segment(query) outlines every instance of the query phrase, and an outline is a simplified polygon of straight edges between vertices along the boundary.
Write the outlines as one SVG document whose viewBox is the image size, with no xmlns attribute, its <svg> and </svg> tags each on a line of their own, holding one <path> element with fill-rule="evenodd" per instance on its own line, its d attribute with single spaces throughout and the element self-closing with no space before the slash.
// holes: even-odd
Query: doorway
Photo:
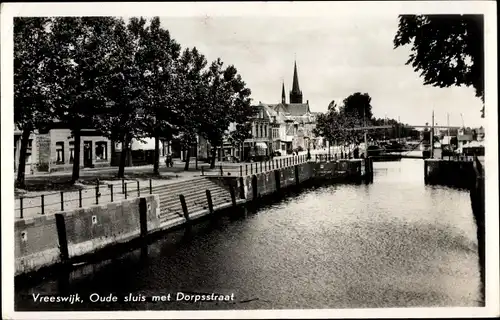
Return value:
<svg viewBox="0 0 500 320">
<path fill-rule="evenodd" d="M 84 167 L 93 167 L 92 160 L 92 141 L 84 141 L 83 163 Z"/>
</svg>

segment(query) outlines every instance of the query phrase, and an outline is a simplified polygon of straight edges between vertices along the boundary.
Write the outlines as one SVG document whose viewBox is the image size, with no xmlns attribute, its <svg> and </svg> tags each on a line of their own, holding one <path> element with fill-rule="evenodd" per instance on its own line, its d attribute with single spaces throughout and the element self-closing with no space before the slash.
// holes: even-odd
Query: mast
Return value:
<svg viewBox="0 0 500 320">
<path fill-rule="evenodd" d="M 434 154 L 434 144 L 433 139 L 434 141 L 434 109 L 432 112 L 432 122 L 431 126 L 430 141 L 431 148 L 430 153 L 430 157 L 433 158 Z"/>
</svg>

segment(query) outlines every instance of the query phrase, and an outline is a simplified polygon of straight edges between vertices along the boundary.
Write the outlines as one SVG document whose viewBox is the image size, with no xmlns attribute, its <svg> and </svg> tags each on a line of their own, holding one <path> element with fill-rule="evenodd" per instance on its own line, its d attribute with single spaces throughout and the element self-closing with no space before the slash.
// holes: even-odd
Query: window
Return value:
<svg viewBox="0 0 500 320">
<path fill-rule="evenodd" d="M 260 137 L 261 137 L 265 136 L 263 134 L 263 125 L 260 125 Z"/>
<path fill-rule="evenodd" d="M 264 137 L 267 137 L 268 135 L 267 125 L 264 125 Z"/>
<path fill-rule="evenodd" d="M 64 163 L 64 142 L 56 142 L 56 163 Z"/>
<path fill-rule="evenodd" d="M 74 159 L 74 141 L 70 141 L 69 144 L 69 163 L 73 163 Z"/>
<path fill-rule="evenodd" d="M 107 160 L 107 142 L 101 141 L 97 142 L 96 143 L 96 147 L 95 152 L 96 156 L 96 160 Z"/>
</svg>

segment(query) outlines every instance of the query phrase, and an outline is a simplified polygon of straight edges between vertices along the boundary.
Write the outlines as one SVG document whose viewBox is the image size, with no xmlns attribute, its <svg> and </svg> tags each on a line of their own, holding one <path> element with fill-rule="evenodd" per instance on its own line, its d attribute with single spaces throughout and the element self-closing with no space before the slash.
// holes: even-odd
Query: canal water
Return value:
<svg viewBox="0 0 500 320">
<path fill-rule="evenodd" d="M 351 308 L 480 306 L 480 282 L 477 253 L 476 231 L 467 190 L 424 185 L 422 160 L 404 159 L 400 162 L 374 162 L 374 179 L 372 184 L 341 184 L 309 188 L 237 218 L 224 217 L 217 221 L 198 224 L 189 233 L 181 230 L 166 235 L 144 248 L 119 255 L 101 263 L 82 266 L 74 271 L 27 284 L 16 284 L 15 310 L 148 310 Z M 33 295 L 64 295 L 78 293 L 82 301 L 71 304 L 34 302 Z M 175 301 L 178 293 L 203 295 L 220 294 L 230 301 L 207 302 Z M 116 296 L 116 302 L 90 302 L 91 298 Z M 151 302 L 151 297 L 164 295 L 166 300 L 170 292 L 171 301 Z M 125 296 L 139 301 L 125 302 Z M 144 303 L 140 297 L 148 297 Z"/>
</svg>

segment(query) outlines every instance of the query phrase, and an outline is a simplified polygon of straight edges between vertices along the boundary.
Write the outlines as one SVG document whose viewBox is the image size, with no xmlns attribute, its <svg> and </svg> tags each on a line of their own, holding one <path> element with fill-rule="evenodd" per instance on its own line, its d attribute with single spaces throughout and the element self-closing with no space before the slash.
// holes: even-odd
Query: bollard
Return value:
<svg viewBox="0 0 500 320">
<path fill-rule="evenodd" d="M 82 189 L 77 190 L 79 191 L 79 206 L 81 209 L 82 205 Z"/>
<path fill-rule="evenodd" d="M 113 184 L 111 184 L 109 185 L 110 189 L 111 202 L 113 202 L 113 197 L 114 199 L 113 194 Z"/>
<path fill-rule="evenodd" d="M 62 191 L 60 192 L 61 206 L 61 211 L 64 211 L 64 192 Z"/>
<path fill-rule="evenodd" d="M 124 186 L 124 196 L 126 200 L 127 198 L 127 183 L 125 183 Z"/>
<path fill-rule="evenodd" d="M 245 175 L 248 175 L 248 166 L 249 165 L 245 164 Z"/>
<path fill-rule="evenodd" d="M 210 190 L 207 189 L 206 192 L 207 201 L 208 205 L 209 213 L 212 214 L 214 213 L 213 206 L 213 204 Z"/>
<path fill-rule="evenodd" d="M 139 181 L 137 181 L 137 194 L 139 198 L 140 196 L 140 188 Z"/>
<path fill-rule="evenodd" d="M 23 197 L 20 197 L 20 217 L 22 220 L 23 216 Z"/>
<path fill-rule="evenodd" d="M 236 201 L 235 193 L 233 184 L 230 184 L 229 187 L 230 187 L 230 191 L 231 199 L 233 207 L 236 207 L 237 204 Z"/>
<path fill-rule="evenodd" d="M 59 245 L 61 260 L 65 263 L 69 258 L 68 244 L 67 237 L 64 214 L 58 213 L 56 214 L 55 215 L 56 222 L 56 226 L 58 237 Z"/>
<path fill-rule="evenodd" d="M 44 201 L 45 203 L 44 199 L 44 195 L 41 195 L 41 214 L 43 215 L 45 214 Z"/>
<path fill-rule="evenodd" d="M 99 185 L 96 185 L 95 191 L 96 203 L 97 204 L 99 204 Z"/>
<path fill-rule="evenodd" d="M 122 193 L 125 193 L 125 189 L 126 189 L 124 180 L 122 177 Z"/>
<path fill-rule="evenodd" d="M 179 195 L 180 200 L 183 212 L 184 218 L 185 216 L 186 221 L 188 221 L 190 220 L 188 211 L 187 206 L 185 201 L 185 197 L 181 194 L 182 195 Z"/>
<path fill-rule="evenodd" d="M 201 171 L 203 177 L 204 174 L 204 168 L 205 167 L 201 166 Z"/>
<path fill-rule="evenodd" d="M 253 174 L 253 166 L 254 165 L 250 164 L 250 174 Z"/>
<path fill-rule="evenodd" d="M 242 165 L 240 165 L 240 176 L 243 176 Z"/>
<path fill-rule="evenodd" d="M 255 173 L 259 172 L 258 171 L 258 163 L 255 163 Z"/>
<path fill-rule="evenodd" d="M 262 164 L 262 160 L 260 163 L 260 171 L 262 174 L 263 170 L 262 168 L 263 168 Z"/>
<path fill-rule="evenodd" d="M 150 194 L 152 194 L 152 179 L 149 179 L 149 184 Z"/>
</svg>

